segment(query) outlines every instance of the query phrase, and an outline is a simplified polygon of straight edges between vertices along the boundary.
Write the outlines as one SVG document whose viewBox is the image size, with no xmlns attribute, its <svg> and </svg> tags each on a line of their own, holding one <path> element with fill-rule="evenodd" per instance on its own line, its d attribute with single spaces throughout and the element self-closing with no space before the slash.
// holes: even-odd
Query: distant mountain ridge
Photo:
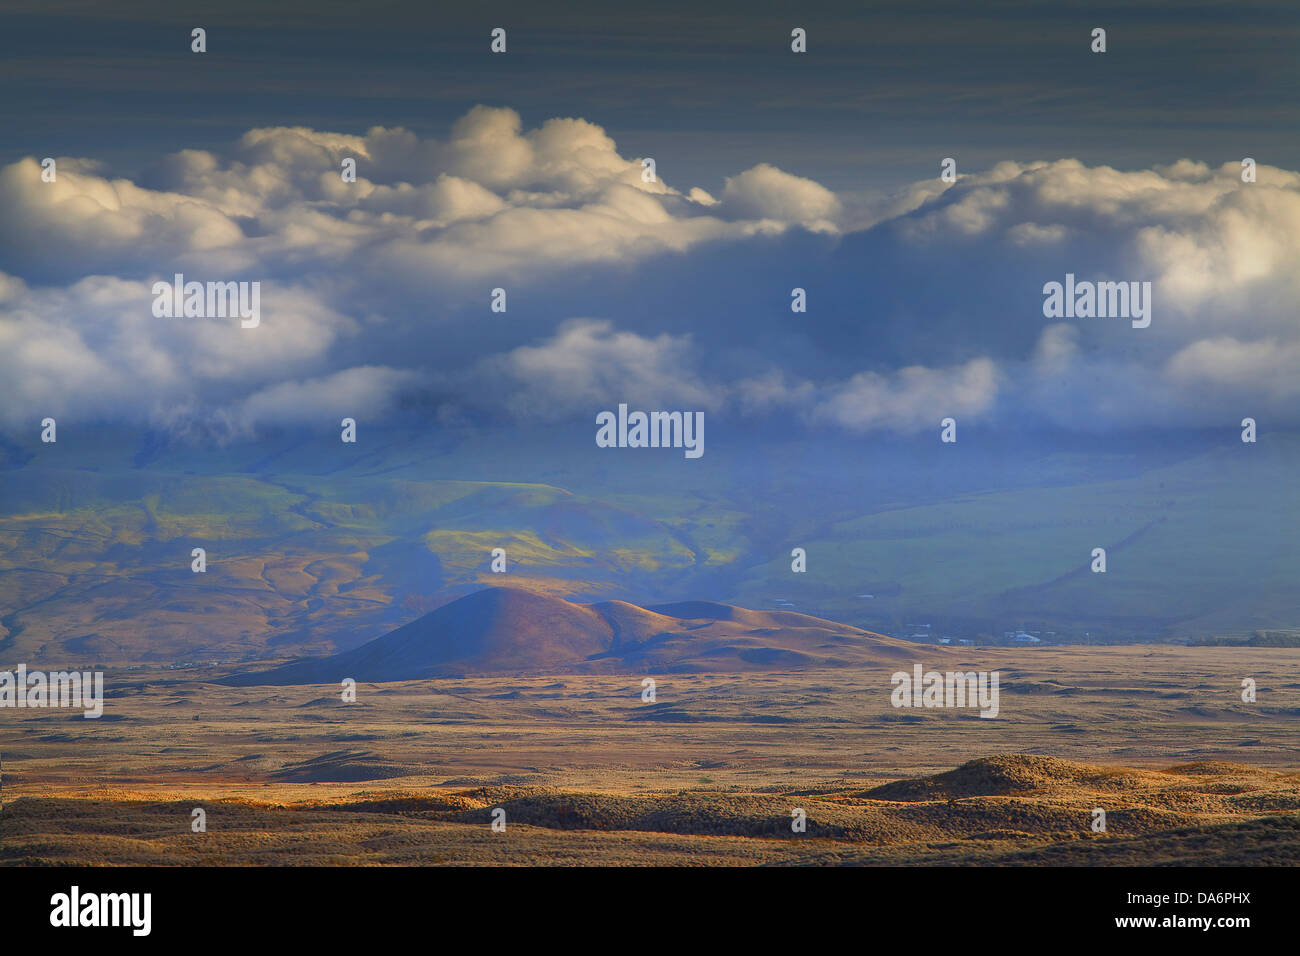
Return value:
<svg viewBox="0 0 1300 956">
<path fill-rule="evenodd" d="M 336 683 L 346 678 L 374 682 L 479 674 L 640 671 L 738 671 L 912 661 L 919 651 L 915 644 L 838 623 L 788 611 L 757 611 L 724 604 L 699 601 L 643 607 L 617 600 L 586 605 L 522 589 L 491 587 L 458 599 L 358 648 L 326 657 L 300 660 L 260 673 L 235 675 L 225 682 L 239 685 Z M 926 646 L 926 655 L 944 654 L 944 649 Z"/>
<path fill-rule="evenodd" d="M 870 457 L 834 444 L 731 431 L 726 431 L 739 457 L 709 453 L 687 470 L 676 457 L 600 454 L 586 425 L 567 431 L 520 429 L 462 442 L 436 430 L 370 426 L 363 445 L 341 448 L 336 434 L 294 430 L 224 444 L 127 428 L 88 428 L 71 443 L 0 442 L 0 663 L 60 670 L 77 663 L 107 667 L 193 665 L 307 658 L 354 649 L 455 598 L 502 581 L 579 601 L 640 595 L 704 596 L 744 608 L 788 607 L 900 637 L 918 630 L 975 640 L 1024 624 L 1055 632 L 1053 643 L 1098 644 L 1248 637 L 1252 632 L 1300 630 L 1300 510 L 1294 506 L 1294 476 L 1300 469 L 1300 432 L 1277 431 L 1251 456 L 1234 431 L 1193 441 L 1147 436 L 1115 448 L 1115 437 L 986 434 L 978 441 L 937 447 L 930 436 L 879 438 Z M 813 574 L 791 574 L 790 549 L 795 543 L 816 557 Z M 1111 576 L 1089 573 L 1092 548 L 1106 547 Z M 509 577 L 492 574 L 488 556 L 498 546 L 509 554 Z M 190 572 L 194 547 L 206 549 L 206 574 Z"/>
</svg>

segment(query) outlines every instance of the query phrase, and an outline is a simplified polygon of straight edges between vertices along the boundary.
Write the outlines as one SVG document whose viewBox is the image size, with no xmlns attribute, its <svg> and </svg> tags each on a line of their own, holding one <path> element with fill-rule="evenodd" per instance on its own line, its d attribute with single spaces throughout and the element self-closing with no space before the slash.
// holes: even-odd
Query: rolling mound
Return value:
<svg viewBox="0 0 1300 956">
<path fill-rule="evenodd" d="M 896 781 L 870 791 L 868 795 L 877 799 L 900 801 L 922 801 L 980 796 L 1005 796 L 1089 785 L 1093 787 L 1112 785 L 1117 772 L 1049 757 L 1021 754 L 1011 754 L 979 759 L 962 765 L 954 770 L 929 777 Z"/>
<path fill-rule="evenodd" d="M 1030 754 L 1005 754 L 971 761 L 952 770 L 926 777 L 899 780 L 853 795 L 857 798 L 912 804 L 928 804 L 997 798 L 1015 798 L 1039 801 L 1072 801 L 1081 804 L 1137 807 L 1154 814 L 1200 815 L 1291 812 L 1300 810 L 1296 777 L 1224 761 L 1207 761 L 1180 765 L 1159 771 L 1097 766 Z"/>
<path fill-rule="evenodd" d="M 865 791 L 839 788 L 689 789 L 635 794 L 494 783 L 467 789 L 402 785 L 303 800 L 207 799 L 213 829 L 198 845 L 175 832 L 196 801 L 131 792 L 98 791 L 78 796 L 22 797 L 0 809 L 0 866 L 75 863 L 194 864 L 419 864 L 432 863 L 767 864 L 1200 865 L 1296 865 L 1300 860 L 1300 784 L 1295 776 L 1220 761 L 1150 771 L 1096 766 L 1017 753 L 972 761 L 948 772 Z M 297 783 L 361 780 L 357 766 L 374 778 L 376 755 L 366 751 L 334 751 L 272 773 L 275 779 Z M 510 838 L 492 834 L 488 821 L 504 810 Z M 792 807 L 806 812 L 806 834 L 791 831 Z M 1107 810 L 1106 832 L 1090 829 L 1096 807 Z M 929 796 L 891 789 L 906 784 L 924 786 Z"/>
<path fill-rule="evenodd" d="M 346 678 L 372 683 L 442 676 L 653 670 L 664 672 L 719 671 L 723 672 L 912 661 L 918 652 L 915 644 L 826 620 L 790 612 L 766 612 L 704 602 L 665 605 L 651 609 L 616 600 L 586 605 L 531 591 L 494 587 L 461 598 L 354 650 L 318 659 L 305 659 L 264 672 L 234 675 L 222 682 L 234 685 L 336 683 Z M 931 658 L 945 656 L 945 649 L 927 646 L 924 652 Z"/>
<path fill-rule="evenodd" d="M 358 782 L 408 776 L 416 772 L 418 768 L 397 766 L 373 753 L 358 751 L 336 751 L 290 765 L 273 774 L 273 779 L 290 782 Z"/>
</svg>

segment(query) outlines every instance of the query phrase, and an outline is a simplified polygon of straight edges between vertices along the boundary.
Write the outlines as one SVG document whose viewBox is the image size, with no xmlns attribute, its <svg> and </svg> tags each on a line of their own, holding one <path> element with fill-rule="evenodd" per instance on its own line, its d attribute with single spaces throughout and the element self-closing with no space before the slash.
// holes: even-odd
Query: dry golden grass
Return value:
<svg viewBox="0 0 1300 956">
<path fill-rule="evenodd" d="M 838 789 L 752 793 L 699 790 L 636 796 L 502 785 L 468 790 L 377 791 L 287 804 L 236 798 L 207 801 L 166 799 L 130 792 L 101 792 L 81 797 L 23 797 L 0 811 L 0 862 L 19 865 L 63 863 L 168 865 L 587 864 L 626 865 L 876 863 L 889 864 L 1141 863 L 1300 864 L 1300 777 L 1229 764 L 1194 764 L 1161 772 L 1113 770 L 1027 755 L 1006 755 L 973 762 L 937 777 L 900 781 L 867 791 Z M 207 814 L 207 833 L 190 832 L 191 811 L 198 801 Z M 807 814 L 806 833 L 791 832 L 791 811 L 798 807 Z M 1091 832 L 1092 809 L 1106 809 L 1107 833 Z M 506 832 L 494 833 L 489 822 L 496 808 L 505 811 Z"/>
<path fill-rule="evenodd" d="M 359 703 L 344 706 L 335 687 L 223 687 L 172 672 L 111 674 L 104 719 L 88 720 L 67 711 L 6 711 L 0 729 L 4 774 L 0 861 L 187 864 L 600 863 L 992 863 L 1300 863 L 1300 779 L 1294 775 L 1294 724 L 1300 709 L 1300 683 L 1269 676 L 1295 673 L 1295 650 L 1161 647 L 986 652 L 968 666 L 1002 671 L 1001 715 L 986 721 L 972 711 L 896 710 L 889 704 L 889 667 L 735 675 L 658 675 L 657 704 L 642 704 L 640 675 L 419 681 L 359 686 Z M 1240 702 L 1240 679 L 1259 681 L 1258 704 Z M 190 809 L 207 809 L 208 833 L 190 833 Z M 807 811 L 808 833 L 790 833 L 790 811 Z M 506 809 L 508 833 L 490 831 L 490 810 Z M 1107 834 L 1089 828 L 1093 807 L 1107 810 Z"/>
</svg>

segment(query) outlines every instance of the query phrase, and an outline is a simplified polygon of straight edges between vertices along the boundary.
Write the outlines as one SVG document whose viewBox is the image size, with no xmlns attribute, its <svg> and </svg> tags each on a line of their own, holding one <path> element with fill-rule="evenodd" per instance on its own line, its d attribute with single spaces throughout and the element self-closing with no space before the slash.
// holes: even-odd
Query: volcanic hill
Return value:
<svg viewBox="0 0 1300 956">
<path fill-rule="evenodd" d="M 237 685 L 336 683 L 346 678 L 370 682 L 408 680 L 439 676 L 625 671 L 722 672 L 909 662 L 917 656 L 916 644 L 818 618 L 788 611 L 760 611 L 701 601 L 643 607 L 620 601 L 584 604 L 520 589 L 493 587 L 460 598 L 360 647 L 327 657 L 303 659 L 263 672 L 235 675 L 224 682 Z M 945 649 L 926 646 L 927 656 L 944 656 Z"/>
</svg>

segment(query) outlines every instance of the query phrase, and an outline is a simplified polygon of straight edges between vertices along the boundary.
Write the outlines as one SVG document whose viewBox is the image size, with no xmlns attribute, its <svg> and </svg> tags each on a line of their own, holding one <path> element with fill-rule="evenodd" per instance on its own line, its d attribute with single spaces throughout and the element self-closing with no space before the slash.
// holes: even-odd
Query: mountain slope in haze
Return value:
<svg viewBox="0 0 1300 956">
<path fill-rule="evenodd" d="M 30 428 L 21 445 L 0 437 L 0 664 L 45 668 L 281 660 L 350 651 L 449 601 L 502 580 L 488 567 L 492 548 L 507 549 L 511 583 L 567 598 L 666 601 L 697 594 L 749 608 L 783 607 L 894 635 L 923 630 L 979 640 L 1012 628 L 1055 632 L 1054 644 L 1225 638 L 1300 627 L 1300 509 L 1295 507 L 1294 476 L 1300 469 L 1300 433 L 1276 431 L 1257 445 L 1243 445 L 1235 429 L 1194 439 L 1118 433 L 1083 438 L 992 429 L 959 444 L 877 436 L 867 457 L 838 442 L 734 431 L 728 426 L 728 454 L 708 454 L 684 469 L 681 456 L 604 455 L 583 426 L 452 435 L 448 429 L 375 428 L 362 446 L 344 445 L 333 431 L 293 431 L 227 444 L 129 429 L 81 427 L 64 442 L 43 444 Z M 790 549 L 796 544 L 820 558 L 814 574 L 791 574 Z M 1108 575 L 1089 572 L 1094 547 L 1107 549 Z M 206 574 L 190 572 L 194 547 L 206 549 Z"/>
<path fill-rule="evenodd" d="M 640 670 L 679 671 L 735 671 L 812 666 L 836 666 L 913 660 L 918 652 L 915 644 L 794 612 L 757 611 L 711 602 L 689 602 L 645 608 L 618 600 L 587 605 L 525 590 L 492 587 L 461 598 L 356 649 L 324 658 L 300 660 L 268 671 L 233 676 L 224 682 L 238 685 L 336 683 L 344 679 L 373 682 L 473 674 Z M 930 657 L 943 649 L 926 646 Z"/>
</svg>

